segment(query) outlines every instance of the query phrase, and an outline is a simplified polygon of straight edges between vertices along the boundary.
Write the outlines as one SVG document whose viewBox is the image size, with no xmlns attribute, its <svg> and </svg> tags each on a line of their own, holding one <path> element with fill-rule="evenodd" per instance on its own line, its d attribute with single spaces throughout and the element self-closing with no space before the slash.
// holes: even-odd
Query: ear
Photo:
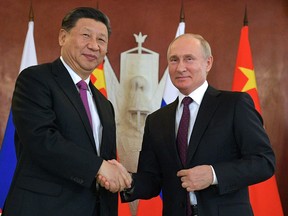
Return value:
<svg viewBox="0 0 288 216">
<path fill-rule="evenodd" d="M 206 67 L 207 74 L 209 72 L 212 67 L 213 63 L 213 56 L 211 56 L 207 58 L 207 69 Z"/>
<path fill-rule="evenodd" d="M 63 29 L 60 29 L 58 39 L 59 45 L 62 47 L 64 44 L 66 39 L 67 33 L 67 31 Z"/>
</svg>

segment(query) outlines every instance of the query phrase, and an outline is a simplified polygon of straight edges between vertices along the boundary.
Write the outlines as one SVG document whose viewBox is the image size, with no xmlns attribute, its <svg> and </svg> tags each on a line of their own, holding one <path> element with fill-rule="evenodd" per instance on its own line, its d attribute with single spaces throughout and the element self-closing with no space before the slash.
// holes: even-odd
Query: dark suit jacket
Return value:
<svg viewBox="0 0 288 216">
<path fill-rule="evenodd" d="M 264 180 L 272 176 L 274 172 L 275 160 L 268 137 L 262 125 L 262 119 L 255 109 L 251 97 L 245 93 L 219 91 L 209 86 L 203 98 L 196 120 L 189 144 L 187 162 L 186 166 L 182 165 L 177 152 L 175 129 L 175 115 L 178 99 L 172 103 L 148 116 L 146 122 L 142 148 L 140 155 L 137 174 L 134 175 L 135 190 L 126 201 L 130 201 L 138 198 L 147 199 L 158 195 L 162 189 L 163 197 L 163 216 L 185 216 L 186 192 L 181 186 L 181 182 L 175 173 L 184 168 L 190 168 L 199 165 L 213 165 L 219 184 L 196 192 L 198 204 L 199 216 L 243 216 L 253 215 L 248 194 L 248 186 Z"/>
<path fill-rule="evenodd" d="M 81 99 L 73 81 L 60 59 L 52 63 L 31 67 L 21 72 L 17 80 L 12 103 L 13 120 L 16 128 L 15 141 L 18 162 L 13 180 L 4 209 L 4 216 L 66 216 L 70 215 L 77 216 L 84 216 L 94 215 L 97 198 L 100 198 L 101 216 L 112 216 L 117 215 L 117 194 L 113 194 L 101 188 L 96 191 L 95 177 L 104 159 L 116 159 L 116 132 L 113 106 L 90 82 L 91 88 L 103 128 L 100 156 L 97 156 L 92 130 Z"/>
</svg>

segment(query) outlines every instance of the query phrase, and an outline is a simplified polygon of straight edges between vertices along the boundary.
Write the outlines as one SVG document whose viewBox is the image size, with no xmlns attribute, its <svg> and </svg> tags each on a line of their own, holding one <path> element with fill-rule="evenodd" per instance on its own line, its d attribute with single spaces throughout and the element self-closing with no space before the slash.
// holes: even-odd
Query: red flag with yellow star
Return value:
<svg viewBox="0 0 288 216">
<path fill-rule="evenodd" d="M 107 94 L 105 76 L 104 71 L 104 67 L 105 59 L 92 73 L 90 76 L 90 79 L 93 85 L 107 98 L 108 95 Z M 119 216 L 131 216 L 130 209 L 128 203 L 121 203 L 120 199 L 120 195 L 118 195 L 118 212 Z"/>
<path fill-rule="evenodd" d="M 254 102 L 256 110 L 261 114 L 261 111 L 258 94 L 255 75 L 250 46 L 248 35 L 248 24 L 246 16 L 246 12 L 245 15 L 244 26 L 242 27 L 237 58 L 232 89 L 234 91 L 238 91 L 247 92 L 252 98 Z M 249 194 L 252 207 L 255 216 L 284 216 L 279 195 L 276 180 L 274 175 L 271 178 L 265 181 L 249 187 Z"/>
</svg>

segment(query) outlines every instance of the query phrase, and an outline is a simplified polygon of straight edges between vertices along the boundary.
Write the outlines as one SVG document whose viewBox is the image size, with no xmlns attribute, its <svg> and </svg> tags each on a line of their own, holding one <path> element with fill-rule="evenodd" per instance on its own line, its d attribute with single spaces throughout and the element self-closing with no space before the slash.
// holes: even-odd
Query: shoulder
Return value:
<svg viewBox="0 0 288 216">
<path fill-rule="evenodd" d="M 167 121 L 165 120 L 172 118 L 170 117 L 175 117 L 176 110 L 178 103 L 178 96 L 175 101 L 165 106 L 160 108 L 153 112 L 148 115 L 148 119 L 153 121 L 154 120 L 158 122 L 161 121 Z"/>
<path fill-rule="evenodd" d="M 204 97 L 208 95 L 210 96 L 219 97 L 219 99 L 225 100 L 236 101 L 244 101 L 249 102 L 253 101 L 251 97 L 248 93 L 244 92 L 235 91 L 221 90 L 215 88 L 211 86 L 209 86 L 204 96 Z"/>
<path fill-rule="evenodd" d="M 44 78 L 50 75 L 51 75 L 51 71 L 54 70 L 55 66 L 59 67 L 60 63 L 57 58 L 57 60 L 53 62 L 45 63 L 28 67 L 21 71 L 18 77 L 32 77 L 36 78 L 39 77 L 39 79 Z"/>
</svg>

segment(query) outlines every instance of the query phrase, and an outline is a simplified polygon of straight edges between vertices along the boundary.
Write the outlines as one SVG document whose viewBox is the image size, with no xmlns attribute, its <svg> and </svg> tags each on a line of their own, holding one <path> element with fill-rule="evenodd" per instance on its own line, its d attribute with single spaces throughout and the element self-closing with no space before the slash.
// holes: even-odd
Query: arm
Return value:
<svg viewBox="0 0 288 216">
<path fill-rule="evenodd" d="M 87 132 L 83 126 L 77 110 L 74 108 L 70 98 L 66 95 L 58 84 L 51 76 L 50 66 L 37 66 L 21 72 L 17 81 L 13 97 L 12 106 L 13 118 L 16 129 L 17 147 L 20 151 L 19 155 L 26 159 L 31 161 L 31 165 L 34 173 L 36 172 L 65 179 L 87 187 L 90 187 L 104 159 L 97 156 L 92 146 L 93 144 L 87 135 Z M 78 93 L 73 84 L 69 83 L 68 87 L 71 87 L 71 94 L 77 97 Z"/>
<path fill-rule="evenodd" d="M 142 148 L 140 152 L 138 163 L 137 173 L 132 173 L 133 181 L 131 184 L 131 189 L 125 190 L 121 195 L 122 202 L 129 202 L 133 201 L 137 199 L 149 199 L 153 197 L 158 196 L 161 190 L 161 175 L 160 166 L 156 156 L 155 149 L 153 148 L 156 144 L 150 131 L 152 123 L 150 114 L 146 119 L 143 140 L 142 144 Z"/>
<path fill-rule="evenodd" d="M 228 193 L 237 189 L 261 182 L 269 178 L 274 174 L 275 168 L 275 157 L 267 134 L 263 126 L 263 121 L 259 113 L 255 110 L 253 102 L 250 96 L 245 93 L 241 93 L 236 103 L 235 108 L 233 122 L 233 130 L 236 143 L 240 152 L 238 158 L 227 162 L 224 161 L 213 165 L 217 177 L 219 190 L 220 194 Z"/>
<path fill-rule="evenodd" d="M 241 93 L 233 98 L 229 97 L 224 99 L 231 101 L 224 105 L 228 110 L 225 109 L 215 114 L 212 125 L 207 131 L 210 137 L 205 137 L 206 141 L 209 140 L 209 147 L 205 150 L 214 152 L 207 157 L 217 159 L 216 163 L 208 158 L 207 160 L 212 162 L 209 164 L 198 166 L 185 170 L 181 170 L 177 174 L 181 179 L 183 187 L 190 191 L 201 190 L 209 187 L 217 178 L 218 189 L 221 194 L 230 192 L 264 180 L 273 175 L 275 163 L 275 158 L 267 135 L 262 125 L 262 119 L 255 109 L 252 100 L 248 94 Z M 215 172 L 215 176 L 213 179 L 213 170 L 207 165 L 212 165 Z M 225 116 L 218 114 L 220 113 L 225 114 Z M 222 153 L 221 157 L 217 154 Z"/>
</svg>

